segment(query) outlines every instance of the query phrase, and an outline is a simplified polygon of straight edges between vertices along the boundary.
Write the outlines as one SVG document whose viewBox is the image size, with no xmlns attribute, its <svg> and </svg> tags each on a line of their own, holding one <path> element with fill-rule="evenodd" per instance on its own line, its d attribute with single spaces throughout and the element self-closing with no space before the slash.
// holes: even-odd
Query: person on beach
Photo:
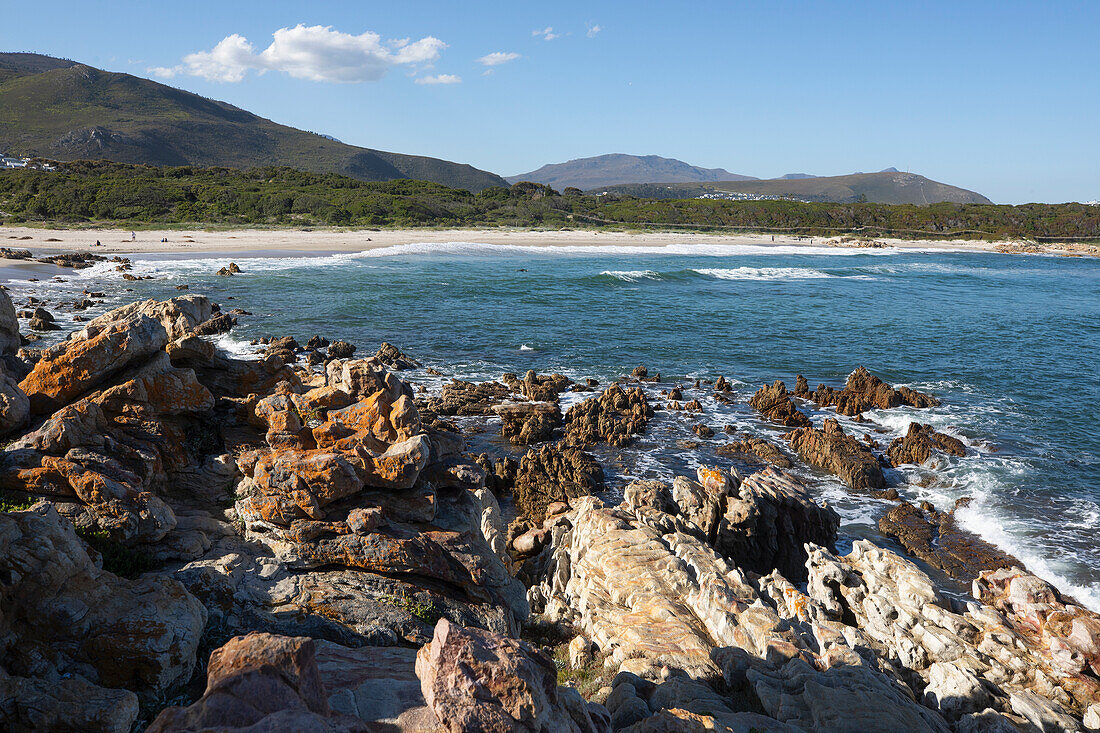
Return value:
<svg viewBox="0 0 1100 733">
<path fill-rule="evenodd" d="M 131 234 L 131 239 L 132 241 L 136 241 L 136 233 L 132 231 Z"/>
</svg>

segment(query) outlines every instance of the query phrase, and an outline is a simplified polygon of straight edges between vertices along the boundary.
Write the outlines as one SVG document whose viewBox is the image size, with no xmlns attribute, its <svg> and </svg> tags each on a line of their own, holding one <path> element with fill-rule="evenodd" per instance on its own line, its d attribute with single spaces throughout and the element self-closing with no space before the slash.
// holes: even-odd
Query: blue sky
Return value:
<svg viewBox="0 0 1100 733">
<path fill-rule="evenodd" d="M 798 171 L 826 175 L 895 167 L 982 192 L 997 202 L 1100 200 L 1100 3 L 1090 2 L 571 2 L 244 2 L 17 2 L 6 0 L 0 32 L 0 49 L 46 53 L 148 77 L 237 105 L 283 123 L 373 148 L 443 157 L 509 175 L 568 159 L 612 152 L 662 155 L 763 178 Z"/>
</svg>

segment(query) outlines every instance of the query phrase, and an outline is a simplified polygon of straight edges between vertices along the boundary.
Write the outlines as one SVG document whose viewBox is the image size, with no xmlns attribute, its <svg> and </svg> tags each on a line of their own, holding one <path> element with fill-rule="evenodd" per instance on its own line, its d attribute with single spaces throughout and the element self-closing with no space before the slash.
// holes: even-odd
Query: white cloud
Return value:
<svg viewBox="0 0 1100 733">
<path fill-rule="evenodd" d="M 545 28 L 532 31 L 532 36 L 539 37 L 541 36 L 545 41 L 550 41 L 559 38 L 560 34 L 554 32 L 554 27 L 548 26 Z"/>
<path fill-rule="evenodd" d="M 484 66 L 490 67 L 500 65 L 520 58 L 520 54 L 513 52 L 492 52 L 476 60 Z"/>
<path fill-rule="evenodd" d="M 421 77 L 415 80 L 415 84 L 434 85 L 445 85 L 461 83 L 461 77 L 453 74 L 437 74 L 439 75 Z"/>
<path fill-rule="evenodd" d="M 587 32 L 586 34 L 588 38 L 592 38 L 601 32 L 602 28 L 599 24 L 596 24 L 587 26 Z"/>
<path fill-rule="evenodd" d="M 300 24 L 292 28 L 282 28 L 274 32 L 272 43 L 260 53 L 256 53 L 252 44 L 240 34 L 229 35 L 211 50 L 188 54 L 177 67 L 153 67 L 149 72 L 165 78 L 185 74 L 220 82 L 240 82 L 249 71 L 281 71 L 295 78 L 327 82 L 351 83 L 378 80 L 392 67 L 399 65 L 414 66 L 434 62 L 447 45 L 438 38 L 428 36 L 413 42 L 406 38 L 384 42 L 378 34 L 370 32 L 354 35 L 335 30 L 330 26 L 305 26 Z"/>
</svg>

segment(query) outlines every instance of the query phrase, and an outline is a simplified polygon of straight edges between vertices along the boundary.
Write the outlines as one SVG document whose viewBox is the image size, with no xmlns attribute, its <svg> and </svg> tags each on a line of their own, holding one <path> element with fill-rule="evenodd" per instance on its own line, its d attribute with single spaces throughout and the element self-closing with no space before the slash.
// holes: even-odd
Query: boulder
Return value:
<svg viewBox="0 0 1100 733">
<path fill-rule="evenodd" d="M 570 388 L 574 382 L 561 374 L 539 375 L 533 370 L 529 370 L 521 380 L 514 374 L 509 373 L 502 375 L 502 380 L 509 388 L 530 400 L 540 402 L 556 402 L 559 394 Z"/>
<path fill-rule="evenodd" d="M 929 460 L 936 451 L 959 457 L 967 455 L 966 448 L 963 442 L 952 436 L 936 431 L 929 425 L 911 422 L 905 436 L 892 441 L 887 450 L 887 455 L 892 465 L 897 466 L 904 464 L 922 464 Z"/>
<path fill-rule="evenodd" d="M 857 416 L 870 409 L 889 409 L 905 405 L 917 408 L 925 408 L 938 405 L 939 401 L 933 396 L 905 387 L 893 388 L 861 366 L 850 374 L 843 389 L 839 391 L 821 384 L 815 392 L 807 396 L 821 407 L 833 406 L 838 413 L 849 416 Z"/>
<path fill-rule="evenodd" d="M 29 418 L 30 410 L 30 403 L 28 398 L 13 378 L 8 375 L 2 366 L 0 366 L 0 436 L 6 435 L 24 426 Z"/>
<path fill-rule="evenodd" d="M 374 358 L 380 363 L 396 371 L 412 369 L 422 366 L 420 362 L 410 357 L 388 342 L 382 342 Z"/>
<path fill-rule="evenodd" d="M 5 289 L 0 289 L 0 356 L 14 354 L 21 347 L 19 324 L 14 305 Z"/>
<path fill-rule="evenodd" d="M 455 733 L 530 731 L 560 731 L 564 733 L 603 733 L 609 729 L 598 705 L 584 703 L 574 689 L 557 687 L 557 670 L 552 660 L 526 643 L 488 632 L 460 627 L 442 618 L 436 626 L 433 640 L 418 652 L 415 667 L 427 705 L 444 728 Z"/>
<path fill-rule="evenodd" d="M 845 434 L 837 421 L 828 417 L 821 429 L 810 427 L 799 428 L 784 436 L 803 460 L 839 477 L 851 488 L 858 491 L 880 491 L 885 489 L 885 479 L 878 461 L 868 446 Z"/>
<path fill-rule="evenodd" d="M 749 435 L 745 435 L 739 440 L 729 442 L 719 446 L 715 450 L 718 455 L 726 456 L 752 463 L 759 463 L 763 462 L 781 468 L 791 468 L 793 464 L 778 446 L 764 439 Z"/>
<path fill-rule="evenodd" d="M 162 711 L 148 728 L 148 733 L 163 733 L 182 731 L 323 731 L 327 733 L 364 732 L 370 730 L 363 720 L 332 711 L 317 665 L 314 642 L 309 638 L 280 636 L 253 631 L 245 636 L 235 637 L 211 654 L 207 672 L 207 686 L 201 698 L 189 707 L 170 707 Z"/>
</svg>

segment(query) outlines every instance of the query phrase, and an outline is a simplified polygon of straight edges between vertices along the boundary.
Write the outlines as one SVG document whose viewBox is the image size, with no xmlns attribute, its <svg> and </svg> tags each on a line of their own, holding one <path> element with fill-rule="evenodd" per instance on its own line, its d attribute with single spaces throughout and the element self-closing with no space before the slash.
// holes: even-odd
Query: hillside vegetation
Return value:
<svg viewBox="0 0 1100 733">
<path fill-rule="evenodd" d="M 734 229 L 827 235 L 849 232 L 916 237 L 1020 238 L 1100 238 L 1100 207 L 1077 204 L 1046 205 L 936 204 L 928 206 L 868 204 L 806 203 L 779 200 L 751 201 L 643 199 L 617 195 L 591 196 L 570 188 L 561 194 L 546 186 L 528 183 L 484 189 L 477 193 L 422 181 L 405 180 L 366 182 L 334 174 L 319 174 L 283 168 L 259 168 L 246 171 L 223 168 L 137 166 L 104 162 L 62 163 L 57 173 L 22 169 L 0 171 L 0 223 L 53 222 L 70 224 L 88 222 L 236 225 L 446 226 L 597 227 L 635 228 Z"/>
<path fill-rule="evenodd" d="M 588 190 L 622 184 L 655 181 L 675 183 L 751 180 L 750 177 L 735 174 L 720 168 L 709 169 L 691 165 L 683 161 L 654 155 L 642 156 L 616 153 L 572 160 L 562 163 L 545 165 L 537 170 L 506 178 L 511 183 L 526 181 L 549 185 L 560 190 L 570 186 Z"/>
<path fill-rule="evenodd" d="M 611 186 L 608 190 L 617 193 L 655 198 L 693 198 L 704 194 L 733 193 L 780 197 L 814 202 L 908 204 L 924 205 L 937 203 L 990 204 L 989 199 L 978 193 L 935 181 L 916 174 L 892 171 L 839 176 L 727 181 L 694 184 L 656 183 Z"/>
<path fill-rule="evenodd" d="M 0 54 L 0 152 L 24 156 L 41 156 L 57 160 L 102 159 L 126 163 L 173 166 L 194 165 L 246 168 L 269 165 L 283 165 L 319 173 L 339 173 L 368 182 L 413 177 L 473 191 L 507 183 L 497 175 L 470 166 L 427 157 L 400 154 L 352 146 L 315 134 L 276 123 L 236 107 L 132 75 L 104 71 L 85 65 L 33 54 Z"/>
</svg>

